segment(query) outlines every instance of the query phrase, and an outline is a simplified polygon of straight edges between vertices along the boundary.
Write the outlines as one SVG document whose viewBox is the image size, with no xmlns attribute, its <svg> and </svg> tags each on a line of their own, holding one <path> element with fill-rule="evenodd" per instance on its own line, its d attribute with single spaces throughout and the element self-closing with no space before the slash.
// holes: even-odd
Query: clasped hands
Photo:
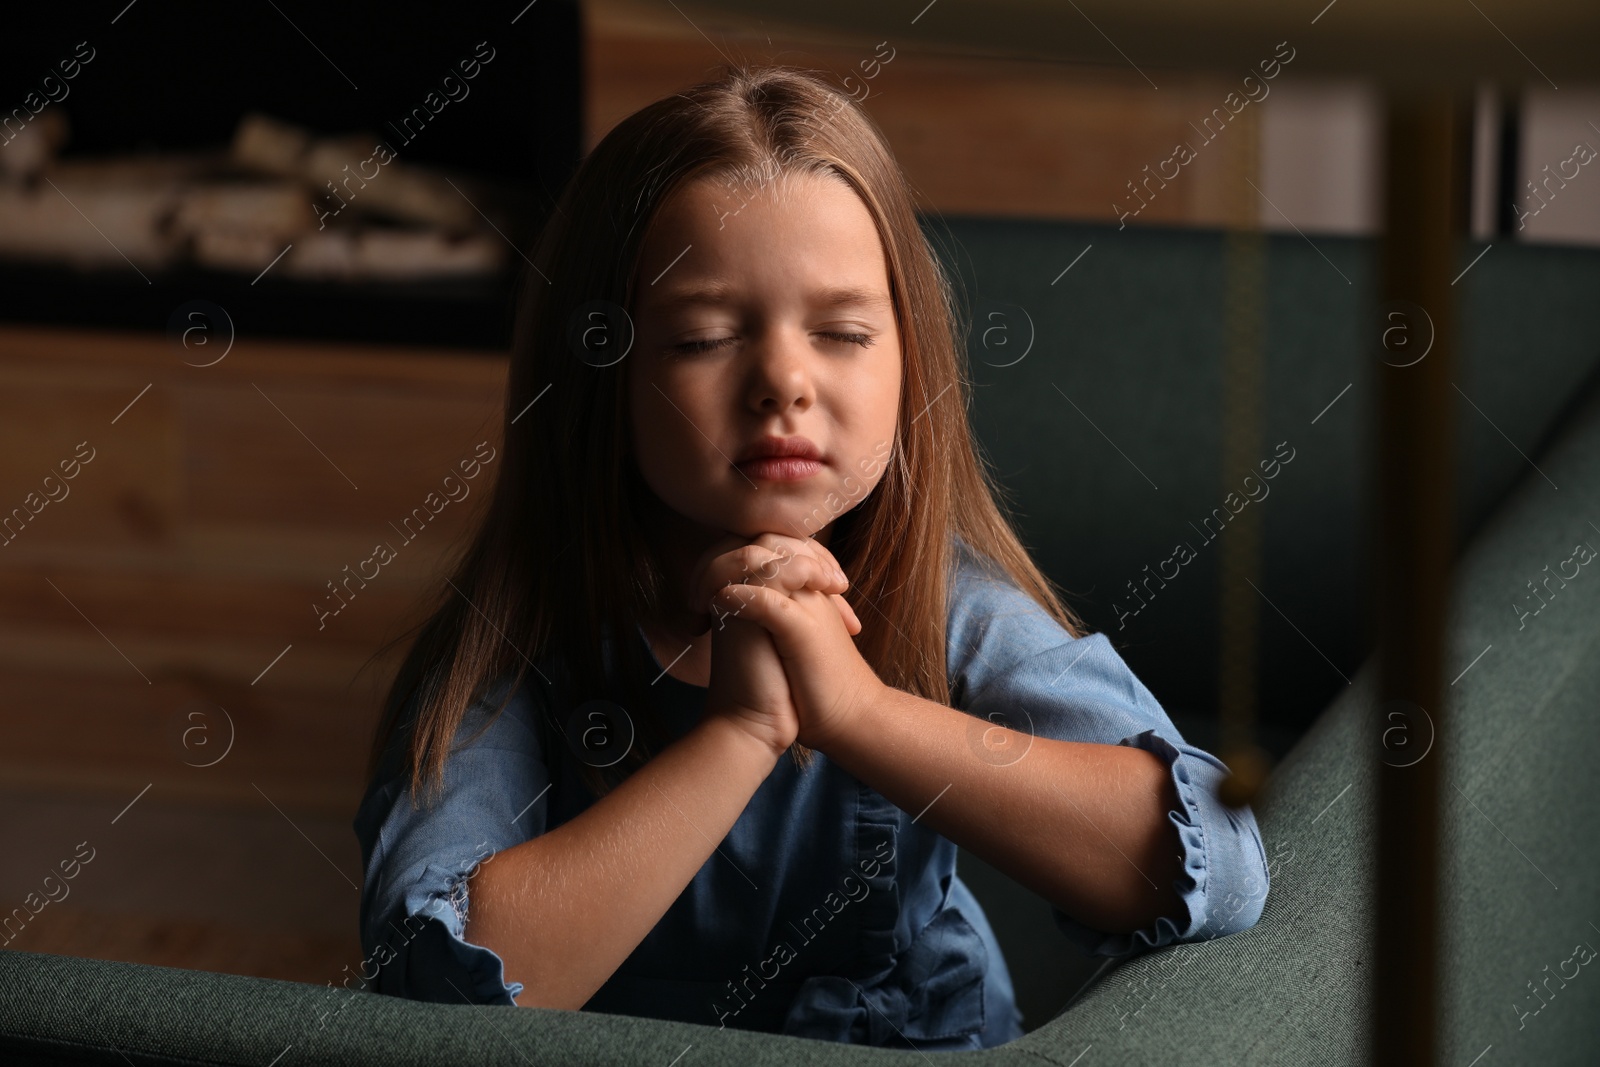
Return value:
<svg viewBox="0 0 1600 1067">
<path fill-rule="evenodd" d="M 767 532 L 753 539 L 730 535 L 711 546 L 700 557 L 688 578 L 689 606 L 696 618 L 696 632 L 718 631 L 713 646 L 710 702 L 720 697 L 742 704 L 766 704 L 757 708 L 739 707 L 738 714 L 759 720 L 776 735 L 824 751 L 863 721 L 886 688 L 851 640 L 863 627 L 843 594 L 850 583 L 834 556 L 817 541 Z M 740 625 L 759 627 L 770 640 L 770 651 L 761 643 L 761 633 L 749 630 L 735 637 Z M 741 661 L 717 663 L 719 647 L 727 658 Z M 782 679 L 770 668 L 781 663 Z M 782 698 L 786 679 L 788 701 Z"/>
</svg>

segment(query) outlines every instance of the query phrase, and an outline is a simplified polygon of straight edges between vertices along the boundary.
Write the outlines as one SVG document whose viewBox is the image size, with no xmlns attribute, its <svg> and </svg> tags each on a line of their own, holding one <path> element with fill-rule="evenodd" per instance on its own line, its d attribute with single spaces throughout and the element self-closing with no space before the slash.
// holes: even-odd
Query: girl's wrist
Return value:
<svg viewBox="0 0 1600 1067">
<path fill-rule="evenodd" d="M 718 743 L 732 749 L 753 755 L 764 763 L 765 769 L 770 771 L 793 743 L 793 739 L 786 741 L 755 725 L 746 725 L 746 719 L 754 720 L 757 716 L 752 712 L 739 709 L 715 710 L 708 708 L 702 718 L 693 728 L 718 739 Z"/>
</svg>

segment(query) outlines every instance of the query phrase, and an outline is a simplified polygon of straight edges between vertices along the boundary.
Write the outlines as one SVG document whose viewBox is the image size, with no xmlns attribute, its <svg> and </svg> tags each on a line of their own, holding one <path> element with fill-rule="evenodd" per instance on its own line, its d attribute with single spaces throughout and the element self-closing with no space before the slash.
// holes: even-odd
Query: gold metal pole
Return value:
<svg viewBox="0 0 1600 1067">
<path fill-rule="evenodd" d="M 1266 239 L 1260 224 L 1259 109 L 1247 108 L 1229 130 L 1237 138 L 1227 146 L 1232 223 L 1226 233 L 1225 260 L 1226 296 L 1226 337 L 1223 354 L 1221 493 L 1233 494 L 1256 469 L 1263 433 L 1265 280 Z M 1262 558 L 1262 508 L 1246 508 L 1231 521 L 1219 546 L 1221 573 L 1219 616 L 1219 708 L 1223 759 L 1230 770 L 1218 794 L 1224 802 L 1236 808 L 1254 802 L 1268 775 L 1270 760 L 1254 739 L 1258 708 L 1258 651 Z"/>
<path fill-rule="evenodd" d="M 1454 545 L 1454 402 L 1451 386 L 1457 346 L 1453 291 L 1458 237 L 1465 235 L 1468 98 L 1453 90 L 1393 87 L 1387 91 L 1385 216 L 1382 267 L 1382 357 L 1376 370 L 1377 445 L 1373 452 L 1372 608 L 1381 675 L 1372 751 L 1378 752 L 1377 905 L 1370 1054 L 1373 1064 L 1430 1067 L 1437 1062 L 1438 992 L 1438 819 L 1444 752 L 1436 737 L 1450 728 L 1444 704 L 1443 652 Z M 1408 731 L 1413 748 L 1395 744 L 1395 730 Z"/>
</svg>

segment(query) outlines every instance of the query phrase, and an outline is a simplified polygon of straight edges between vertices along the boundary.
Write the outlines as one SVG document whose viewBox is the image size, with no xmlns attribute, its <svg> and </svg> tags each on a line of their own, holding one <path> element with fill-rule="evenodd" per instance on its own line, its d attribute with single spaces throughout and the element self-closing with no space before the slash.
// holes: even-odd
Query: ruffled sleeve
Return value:
<svg viewBox="0 0 1600 1067">
<path fill-rule="evenodd" d="M 391 773 L 398 764 L 388 756 L 356 815 L 354 828 L 362 846 L 366 873 L 359 918 L 365 959 L 361 976 L 377 992 L 425 1001 L 511 1005 L 524 986 L 506 975 L 499 954 L 464 938 L 472 877 L 499 852 L 545 831 L 549 779 L 533 718 L 538 700 L 521 689 L 480 736 L 476 736 L 499 703 L 498 691 L 470 707 L 457 733 L 455 747 L 445 765 L 442 795 L 432 805 L 412 806 L 407 778 Z"/>
<path fill-rule="evenodd" d="M 1117 957 L 1138 949 L 1215 937 L 1250 928 L 1261 914 L 1269 884 L 1267 863 L 1255 817 L 1248 807 L 1235 812 L 1220 801 L 1216 792 L 1228 769 L 1217 757 L 1185 742 L 1162 707 L 1101 632 L 1075 639 L 1022 590 L 990 571 L 980 572 L 966 555 L 953 600 L 949 652 L 954 706 L 981 718 L 1036 737 L 1137 747 L 1156 754 L 1168 768 L 1179 805 L 1166 816 L 1177 829 L 1183 871 L 1172 885 L 1181 899 L 1181 911 L 1133 932 L 1096 930 L 1051 907 L 1056 926 L 1091 954 Z"/>
<path fill-rule="evenodd" d="M 1093 955 L 1116 956 L 1177 942 L 1204 940 L 1253 927 L 1263 909 L 1269 882 L 1268 866 L 1252 811 L 1235 812 L 1217 798 L 1217 788 L 1228 770 L 1217 758 L 1180 740 L 1173 742 L 1153 729 L 1117 742 L 1156 753 L 1167 764 L 1180 804 L 1166 816 L 1177 829 L 1181 845 L 1182 871 L 1175 883 L 1184 911 L 1179 921 L 1162 916 L 1151 926 L 1131 932 L 1108 933 L 1087 927 L 1053 906 L 1051 911 L 1058 928 Z"/>
</svg>

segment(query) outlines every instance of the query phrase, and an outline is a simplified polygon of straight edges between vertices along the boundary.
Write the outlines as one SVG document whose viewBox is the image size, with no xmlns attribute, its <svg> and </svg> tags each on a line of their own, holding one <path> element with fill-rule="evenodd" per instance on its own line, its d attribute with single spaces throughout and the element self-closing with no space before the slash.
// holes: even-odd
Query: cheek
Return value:
<svg viewBox="0 0 1600 1067">
<path fill-rule="evenodd" d="M 903 388 L 902 365 L 898 357 L 894 362 L 884 367 L 875 378 L 871 392 L 872 409 L 869 424 L 873 426 L 873 433 L 878 437 L 892 439 L 898 420 L 901 393 Z M 939 402 L 950 399 L 944 396 Z"/>
<path fill-rule="evenodd" d="M 660 372 L 653 374 L 640 374 L 631 388 L 630 399 L 635 459 L 648 481 L 659 490 L 668 485 L 680 485 L 692 477 L 702 462 L 699 445 L 705 441 L 695 426 L 707 433 L 714 433 L 706 414 L 698 410 L 694 390 L 688 387 L 681 373 Z"/>
<path fill-rule="evenodd" d="M 675 450 L 684 435 L 678 431 L 688 429 L 700 420 L 694 392 L 682 372 L 664 367 L 642 376 L 633 398 L 636 424 L 650 428 L 653 436 L 640 438 L 640 445 Z"/>
</svg>

